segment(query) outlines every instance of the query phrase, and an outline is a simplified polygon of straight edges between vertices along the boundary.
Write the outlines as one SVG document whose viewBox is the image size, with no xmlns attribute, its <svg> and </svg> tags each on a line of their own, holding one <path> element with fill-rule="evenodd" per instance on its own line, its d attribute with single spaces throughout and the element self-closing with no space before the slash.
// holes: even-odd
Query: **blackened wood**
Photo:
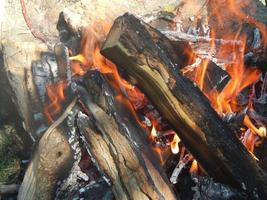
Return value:
<svg viewBox="0 0 267 200">
<path fill-rule="evenodd" d="M 110 88 L 110 84 L 103 78 L 101 74 L 96 72 L 89 75 L 86 82 L 86 89 L 80 85 L 73 86 L 81 100 L 88 110 L 88 118 L 86 122 L 80 118 L 78 120 L 78 127 L 85 137 L 89 145 L 89 148 L 99 167 L 111 179 L 113 192 L 117 199 L 161 199 L 170 200 L 179 198 L 175 196 L 163 170 L 160 166 L 158 158 L 154 153 L 148 141 L 147 133 L 141 126 L 131 111 L 130 105 L 127 99 L 118 102 L 121 94 L 114 88 Z"/>
<path fill-rule="evenodd" d="M 64 80 L 68 80 L 66 81 L 70 82 L 71 76 L 71 69 L 69 57 L 69 52 L 67 47 L 62 43 L 57 43 L 54 48 L 55 55 L 58 67 L 58 69 L 59 77 Z"/>
<path fill-rule="evenodd" d="M 187 78 L 182 75 L 169 58 L 166 52 L 157 46 L 152 38 L 156 35 L 160 38 L 165 37 L 155 30 L 152 32 L 147 30 L 147 26 L 132 15 L 126 14 L 115 20 L 114 24 L 110 31 L 104 44 L 101 53 L 120 67 L 127 71 L 129 75 L 135 78 L 139 86 L 154 104 L 160 112 L 168 121 L 179 136 L 187 148 L 209 174 L 219 181 L 241 187 L 246 189 L 250 195 L 256 194 L 263 199 L 267 198 L 267 177 L 265 172 L 258 166 L 256 162 L 234 134 L 222 120 L 211 106 L 208 100 L 196 86 Z"/>
</svg>

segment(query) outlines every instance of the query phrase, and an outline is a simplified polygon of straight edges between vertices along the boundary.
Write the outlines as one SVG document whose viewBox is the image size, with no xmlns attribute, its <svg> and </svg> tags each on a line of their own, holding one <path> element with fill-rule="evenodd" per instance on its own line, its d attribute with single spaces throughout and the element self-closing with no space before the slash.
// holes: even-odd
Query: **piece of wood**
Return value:
<svg viewBox="0 0 267 200">
<path fill-rule="evenodd" d="M 67 175 L 72 166 L 73 160 L 72 150 L 69 144 L 65 133 L 66 125 L 65 119 L 77 101 L 73 101 L 58 120 L 54 122 L 44 134 L 40 140 L 37 147 L 34 152 L 33 158 L 28 167 L 26 172 L 18 194 L 18 199 L 21 200 L 49 199 L 53 199 L 54 198 L 57 182 L 65 176 Z"/>
<path fill-rule="evenodd" d="M 188 78 L 184 77 L 169 59 L 167 54 L 154 43 L 153 37 L 163 38 L 164 36 L 157 31 L 152 29 L 132 15 L 126 14 L 115 20 L 114 24 L 109 33 L 101 51 L 104 56 L 114 62 L 120 68 L 127 71 L 130 76 L 135 79 L 139 86 L 177 133 L 186 147 L 198 161 L 207 172 L 217 180 L 245 189 L 252 197 L 255 193 L 261 198 L 267 198 L 267 177 L 265 172 L 258 166 L 256 162 L 234 134 L 221 119 L 211 106 L 209 102 L 199 89 Z"/>
<path fill-rule="evenodd" d="M 209 94 L 213 91 L 215 90 L 219 92 L 221 92 L 226 85 L 230 79 L 230 75 L 213 62 L 208 59 L 203 59 L 198 66 L 195 67 L 191 69 L 189 68 L 186 73 L 184 71 L 183 75 L 189 78 L 194 82 L 200 87 L 204 94 Z"/>
<path fill-rule="evenodd" d="M 188 41 L 193 50 L 194 50 L 195 54 L 202 58 L 206 58 L 213 59 L 214 62 L 218 63 L 227 64 L 234 63 L 236 55 L 239 51 L 235 52 L 231 52 L 230 56 L 228 51 L 222 51 L 225 49 L 229 50 L 230 49 L 236 48 L 240 50 L 242 50 L 243 44 L 243 42 L 239 40 L 234 40 L 220 39 L 201 36 L 197 36 L 181 32 L 173 31 L 168 31 L 165 30 L 160 32 L 165 35 L 168 39 L 174 42 L 177 41 Z"/>
<path fill-rule="evenodd" d="M 112 185 L 112 189 L 116 199 L 161 199 L 170 200 L 178 198 L 174 194 L 167 178 L 163 170 L 160 166 L 160 162 L 149 143 L 148 139 L 148 135 L 145 130 L 139 123 L 131 111 L 129 100 L 123 98 L 121 94 L 117 92 L 115 88 L 111 88 L 111 84 L 107 82 L 99 72 L 91 72 L 86 78 L 86 89 L 80 85 L 73 86 L 81 101 L 88 111 L 88 116 L 82 118 L 78 118 L 78 127 L 85 137 L 89 145 L 90 150 L 97 163 L 97 166 L 110 178 Z M 121 101 L 121 96 L 123 101 Z"/>
<path fill-rule="evenodd" d="M 15 194 L 18 192 L 19 187 L 20 186 L 16 184 L 12 184 L 10 185 L 0 185 L 0 195 L 4 195 Z"/>
</svg>

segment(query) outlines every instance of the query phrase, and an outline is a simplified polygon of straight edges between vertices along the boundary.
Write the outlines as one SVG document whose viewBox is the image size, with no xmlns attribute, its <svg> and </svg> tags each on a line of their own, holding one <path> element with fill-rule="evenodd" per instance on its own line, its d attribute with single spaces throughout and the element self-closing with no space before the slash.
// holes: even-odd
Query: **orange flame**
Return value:
<svg viewBox="0 0 267 200">
<path fill-rule="evenodd" d="M 154 124 L 152 125 L 151 134 L 151 138 L 152 140 L 157 137 L 157 132 L 155 128 Z"/>
<path fill-rule="evenodd" d="M 191 165 L 190 170 L 189 170 L 191 174 L 194 174 L 198 172 L 198 167 L 199 169 L 197 161 L 194 159 Z"/>
<path fill-rule="evenodd" d="M 50 101 L 50 103 L 46 105 L 45 104 L 44 113 L 50 123 L 53 122 L 53 117 L 61 111 L 61 103 L 65 100 L 64 89 L 65 89 L 67 85 L 65 81 L 60 81 L 54 84 L 48 85 L 47 85 L 46 89 L 48 97 L 49 97 Z"/>
<path fill-rule="evenodd" d="M 113 87 L 115 89 L 123 96 L 118 95 L 117 100 L 123 102 L 124 96 L 126 96 L 130 101 L 133 107 L 132 109 L 128 106 L 130 110 L 138 108 L 142 104 L 146 104 L 146 99 L 143 93 L 135 87 L 125 80 L 121 78 L 118 72 L 116 65 L 101 55 L 100 50 L 100 46 L 103 42 L 104 37 L 105 38 L 106 34 L 111 26 L 109 24 L 101 22 L 93 25 L 91 29 L 86 30 L 83 36 L 81 43 L 82 48 L 81 53 L 77 55 L 70 58 L 73 61 L 78 61 L 81 65 L 76 64 L 72 65 L 72 70 L 74 74 L 83 75 L 89 69 L 95 69 L 99 70 L 103 74 L 108 75 L 112 77 L 112 81 L 110 83 Z"/>
<path fill-rule="evenodd" d="M 254 124 L 251 122 L 250 118 L 246 115 L 245 114 L 244 120 L 243 122 L 245 126 L 251 130 L 252 132 L 253 133 L 261 137 L 266 137 L 266 128 L 264 127 L 256 128 Z"/>
<path fill-rule="evenodd" d="M 210 19 L 216 19 L 216 23 L 217 23 L 219 28 L 225 28 L 224 25 L 225 20 L 224 18 L 225 14 L 220 11 L 227 9 L 226 13 L 232 18 L 234 22 L 237 22 L 239 26 L 243 26 L 241 25 L 246 23 L 250 24 L 258 28 L 261 32 L 264 45 L 265 47 L 267 44 L 267 29 L 265 24 L 258 21 L 254 18 L 250 16 L 256 13 L 257 11 L 256 7 L 253 7 L 253 3 L 250 2 L 252 1 L 246 0 L 241 1 L 231 0 L 225 0 L 222 5 L 227 5 L 227 8 L 220 9 L 222 4 L 220 4 L 216 5 L 216 1 L 213 1 L 212 10 L 210 15 L 212 18 Z M 233 33 L 234 31 L 230 29 L 227 29 L 227 35 L 223 35 L 225 39 L 233 39 Z M 249 12 L 250 14 L 245 13 L 245 11 Z"/>
<path fill-rule="evenodd" d="M 221 93 L 217 96 L 216 100 L 212 102 L 215 108 L 220 113 L 231 112 L 238 111 L 238 108 L 236 106 L 236 99 L 238 94 L 245 88 L 250 85 L 254 83 L 260 78 L 261 72 L 259 69 L 255 68 L 246 68 L 243 63 L 244 63 L 244 58 L 243 54 L 245 46 L 246 45 L 243 45 L 243 49 L 237 58 L 235 63 L 227 67 L 226 69 L 229 74 L 231 78 L 227 85 L 226 85 Z"/>
<path fill-rule="evenodd" d="M 259 29 L 261 33 L 263 38 L 262 38 L 265 45 L 266 47 L 267 41 L 267 30 L 266 25 L 258 21 L 249 15 L 245 14 L 243 10 L 244 8 L 248 9 L 248 5 L 251 10 L 251 6 L 246 4 L 245 0 L 243 4 L 240 4 L 238 6 L 234 0 L 228 0 L 229 2 L 229 9 L 234 13 L 236 17 L 240 19 L 241 22 L 245 22 L 251 24 L 255 26 Z"/>
</svg>

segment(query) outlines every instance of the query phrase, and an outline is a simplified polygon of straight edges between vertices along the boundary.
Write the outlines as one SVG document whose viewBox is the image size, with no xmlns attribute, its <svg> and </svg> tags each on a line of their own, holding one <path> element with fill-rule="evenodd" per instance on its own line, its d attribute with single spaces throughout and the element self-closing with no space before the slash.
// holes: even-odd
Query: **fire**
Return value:
<svg viewBox="0 0 267 200">
<path fill-rule="evenodd" d="M 70 57 L 72 61 L 72 74 L 81 76 L 85 74 L 88 70 L 93 69 L 98 70 L 107 77 L 110 84 L 117 92 L 116 100 L 125 105 L 133 114 L 139 122 L 136 112 L 144 107 L 148 101 L 143 93 L 137 88 L 122 78 L 119 74 L 116 65 L 100 54 L 100 47 L 104 40 L 111 26 L 108 23 L 100 22 L 94 24 L 82 34 L 83 36 L 81 42 L 81 50 L 80 54 Z M 226 53 L 235 53 L 235 62 L 225 67 L 231 78 L 228 83 L 221 92 L 213 91 L 209 94 L 206 94 L 210 100 L 215 110 L 221 115 L 223 115 L 228 112 L 237 112 L 241 110 L 237 103 L 237 95 L 245 88 L 256 82 L 260 78 L 261 74 L 260 70 L 256 68 L 246 68 L 244 65 L 244 56 L 246 41 L 246 37 L 241 37 L 242 45 L 235 45 L 228 47 L 222 47 L 219 52 Z M 48 121 L 52 122 L 54 116 L 60 112 L 61 108 L 61 103 L 65 100 L 64 91 L 67 85 L 63 80 L 57 84 L 47 86 L 47 93 L 51 103 L 45 107 L 44 113 L 47 115 Z M 249 129 L 243 143 L 252 154 L 253 152 L 257 135 L 262 137 L 266 137 L 266 127 L 257 128 L 251 121 L 247 114 L 244 119 L 244 125 Z M 197 71 L 195 81 L 203 92 L 204 88 L 205 75 L 209 61 L 208 59 L 202 61 Z M 245 20 L 256 25 L 262 32 L 265 39 L 267 38 L 262 25 L 254 20 L 251 19 L 244 16 L 240 9 L 235 8 L 235 4 L 234 1 L 229 0 L 230 4 L 229 9 L 233 10 L 236 16 L 240 17 L 240 19 Z M 168 144 L 170 147 L 173 154 L 179 154 L 179 145 L 180 139 L 177 134 L 174 134 L 172 141 Z M 158 126 L 158 122 L 152 119 L 152 126 L 150 134 L 151 139 L 154 140 L 158 138 L 160 134 L 157 130 Z M 197 161 L 193 160 L 190 170 L 191 173 L 195 173 L 199 171 L 199 167 Z M 215 49 L 215 32 L 211 30 L 211 50 Z M 230 35 L 225 38 L 240 38 L 240 30 L 235 36 Z M 160 156 L 162 152 L 160 148 L 155 148 Z M 251 99 L 247 106 L 252 107 Z"/>
<path fill-rule="evenodd" d="M 266 128 L 264 127 L 256 128 L 252 122 L 251 122 L 250 118 L 246 115 L 245 114 L 244 120 L 243 122 L 245 126 L 251 130 L 252 132 L 253 133 L 261 137 L 266 137 Z"/>
<path fill-rule="evenodd" d="M 250 85 L 254 83 L 259 79 L 261 75 L 261 71 L 255 67 L 256 68 L 246 68 L 244 65 L 244 55 L 246 40 L 246 38 L 243 38 L 243 46 L 241 47 L 233 47 L 233 49 L 229 49 L 229 53 L 230 52 L 232 51 L 237 52 L 236 55 L 235 63 L 226 66 L 226 70 L 229 74 L 231 78 L 227 85 L 224 88 L 221 93 L 216 96 L 213 96 L 213 99 L 211 99 L 212 104 L 217 111 L 218 113 L 222 114 L 228 112 L 234 112 L 239 111 L 239 108 L 235 105 L 237 105 L 236 100 L 239 93 L 245 88 Z"/>
<path fill-rule="evenodd" d="M 251 5 L 251 1 L 247 0 L 240 1 L 232 0 L 225 0 L 223 4 L 227 6 L 228 12 L 234 20 L 232 21 L 237 21 L 240 26 L 245 23 L 250 24 L 256 27 L 260 30 L 262 36 L 263 42 L 266 47 L 267 43 L 267 30 L 266 25 L 258 21 L 246 13 L 245 14 L 245 10 L 249 11 L 252 14 L 256 12 L 256 8 L 252 6 Z M 223 13 L 220 12 L 220 7 L 213 6 L 215 7 L 212 11 L 211 17 L 212 16 L 217 19 L 218 27 L 219 27 L 223 28 L 224 26 L 223 25 L 225 20 L 224 19 Z M 228 34 L 223 37 L 226 39 L 233 39 L 233 30 L 227 30 Z M 213 2 L 216 3 L 216 1 Z"/>
<path fill-rule="evenodd" d="M 171 143 L 171 149 L 173 154 L 178 154 L 179 152 L 179 145 L 180 139 L 177 134 L 175 134 L 173 139 Z"/>
<path fill-rule="evenodd" d="M 151 132 L 151 136 L 152 140 L 157 137 L 157 132 L 154 125 L 153 124 Z"/>
<path fill-rule="evenodd" d="M 198 85 L 201 91 L 203 91 L 205 76 L 209 61 L 208 59 L 204 59 L 197 68 L 195 76 L 195 80 L 194 80 Z"/>
<path fill-rule="evenodd" d="M 191 174 L 194 174 L 198 172 L 198 164 L 196 160 L 194 159 L 191 165 L 190 170 L 189 170 Z"/>
<path fill-rule="evenodd" d="M 54 121 L 53 118 L 57 114 L 61 111 L 61 103 L 65 100 L 64 89 L 65 89 L 67 85 L 65 81 L 58 81 L 60 82 L 53 84 L 49 85 L 48 84 L 46 88 L 47 94 L 50 100 L 50 103 L 46 105 L 45 104 L 44 113 L 50 123 Z"/>
<path fill-rule="evenodd" d="M 240 19 L 241 22 L 245 22 L 253 25 L 257 27 L 260 31 L 262 35 L 263 39 L 263 41 L 266 47 L 267 41 L 267 30 L 266 25 L 259 22 L 252 17 L 246 14 L 243 10 L 244 8 L 250 6 L 245 3 L 250 3 L 245 1 L 244 2 L 244 3 L 240 5 L 241 4 L 237 5 L 235 1 L 236 0 L 228 0 L 229 2 L 229 9 L 230 9 L 232 13 L 234 13 L 237 18 Z"/>
<path fill-rule="evenodd" d="M 240 112 L 248 108 L 253 109 L 253 102 L 252 102 L 254 93 L 250 94 L 247 105 L 239 105 L 237 101 L 238 96 L 242 90 L 256 83 L 261 78 L 261 72 L 256 66 L 247 68 L 244 64 L 244 58 L 247 39 L 246 35 L 241 34 L 241 25 L 237 32 L 230 30 L 221 38 L 226 40 L 229 39 L 234 40 L 239 42 L 229 45 L 220 45 L 220 47 L 215 47 L 216 32 L 212 30 L 210 34 L 211 40 L 210 47 L 211 45 L 211 52 L 207 52 L 211 55 L 213 50 L 217 51 L 216 54 L 218 57 L 231 58 L 231 64 L 225 64 L 224 68 L 227 71 L 231 78 L 221 92 L 213 90 L 205 94 L 209 99 L 213 107 L 221 117 L 227 113 L 236 112 Z M 266 137 L 266 127 L 256 127 L 256 126 L 247 114 L 244 117 L 243 123 L 247 130 L 240 130 L 243 138 L 243 143 L 257 161 L 257 157 L 253 154 L 257 139 Z M 262 37 L 262 41 L 267 45 L 267 34 L 266 25 L 262 24 L 254 19 L 250 17 L 243 12 L 243 7 L 248 6 L 243 3 L 238 6 L 234 0 L 227 0 L 229 10 L 240 22 L 244 22 L 255 25 L 260 30 Z M 208 64 L 208 58 L 199 64 L 195 75 L 194 81 L 204 93 L 205 91 L 205 75 Z M 218 23 L 223 27 L 223 19 L 219 10 L 213 10 L 213 16 L 216 16 Z M 197 162 L 194 160 L 190 171 L 197 171 Z"/>
</svg>

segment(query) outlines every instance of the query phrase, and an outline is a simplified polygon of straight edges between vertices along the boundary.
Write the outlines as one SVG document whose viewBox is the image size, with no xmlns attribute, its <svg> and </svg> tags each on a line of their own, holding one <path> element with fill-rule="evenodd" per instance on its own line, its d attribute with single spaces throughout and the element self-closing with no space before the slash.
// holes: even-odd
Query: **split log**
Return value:
<svg viewBox="0 0 267 200">
<path fill-rule="evenodd" d="M 221 119 L 211 106 L 207 98 L 201 92 L 188 78 L 184 77 L 168 58 L 166 52 L 162 51 L 153 40 L 156 35 L 159 40 L 165 36 L 153 29 L 130 14 L 126 14 L 115 20 L 114 24 L 109 33 L 107 39 L 102 48 L 101 53 L 107 58 L 114 62 L 120 68 L 127 71 L 130 76 L 135 79 L 138 84 L 143 91 L 149 98 L 160 112 L 168 121 L 179 136 L 186 147 L 198 161 L 203 168 L 212 176 L 217 180 L 245 189 L 252 197 L 254 193 L 263 199 L 267 198 L 267 174 L 258 166 L 256 162 L 234 134 Z"/>
<path fill-rule="evenodd" d="M 110 178 L 113 185 L 112 189 L 116 199 L 164 199 L 168 200 L 177 199 L 174 194 L 167 178 L 163 170 L 159 164 L 159 160 L 153 151 L 148 141 L 148 135 L 138 122 L 131 111 L 130 104 L 126 98 L 119 102 L 120 94 L 114 92 L 115 89 L 110 87 L 108 83 L 99 72 L 91 72 L 86 79 L 87 89 L 79 85 L 74 85 L 73 87 L 88 111 L 88 116 L 84 118 L 78 118 L 78 127 L 85 137 L 89 145 L 90 150 L 97 163 L 97 166 Z"/>
<path fill-rule="evenodd" d="M 23 181 L 19 190 L 18 197 L 19 200 L 53 199 L 56 190 L 57 182 L 61 179 L 67 174 L 71 167 L 73 158 L 72 151 L 64 131 L 66 124 L 64 120 L 67 116 L 73 107 L 76 102 L 72 102 L 70 105 L 58 120 L 50 126 L 48 130 L 44 134 L 40 140 L 38 146 L 35 151 L 33 158 L 26 171 Z"/>
</svg>

